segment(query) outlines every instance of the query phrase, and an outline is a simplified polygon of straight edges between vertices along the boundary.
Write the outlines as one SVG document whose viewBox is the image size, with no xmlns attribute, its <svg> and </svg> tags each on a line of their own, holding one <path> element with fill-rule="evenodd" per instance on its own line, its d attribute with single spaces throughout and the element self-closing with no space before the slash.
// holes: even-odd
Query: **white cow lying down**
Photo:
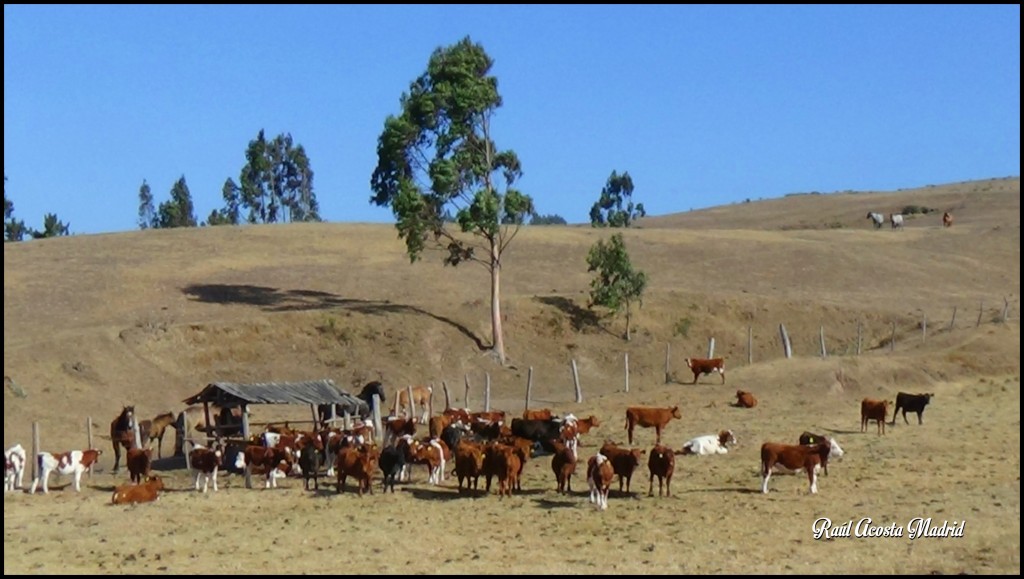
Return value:
<svg viewBox="0 0 1024 579">
<path fill-rule="evenodd" d="M 729 446 L 737 444 L 737 440 L 734 434 L 731 430 L 723 430 L 717 435 L 705 435 L 694 438 L 684 443 L 681 452 L 678 454 L 687 455 L 691 454 L 698 455 L 726 454 Z"/>
</svg>

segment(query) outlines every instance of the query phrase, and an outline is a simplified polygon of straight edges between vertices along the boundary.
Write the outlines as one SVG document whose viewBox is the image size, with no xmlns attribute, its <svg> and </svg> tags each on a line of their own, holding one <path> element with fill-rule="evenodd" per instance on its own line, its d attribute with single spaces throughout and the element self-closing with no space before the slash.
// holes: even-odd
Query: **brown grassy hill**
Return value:
<svg viewBox="0 0 1024 579">
<path fill-rule="evenodd" d="M 969 537 L 944 550 L 934 538 L 917 548 L 907 570 L 1019 572 L 1019 376 L 1020 210 L 1019 177 L 888 192 L 800 195 L 647 219 L 624 234 L 633 262 L 651 278 L 631 343 L 621 340 L 622 319 L 597 319 L 587 309 L 586 251 L 609 232 L 575 227 L 529 227 L 520 234 L 505 257 L 502 290 L 509 364 L 499 368 L 485 350 L 489 342 L 488 279 L 482 267 L 445 268 L 430 255 L 411 266 L 391 225 L 307 224 L 145 231 L 41 240 L 4 246 L 4 443 L 30 445 L 30 424 L 39 421 L 45 450 L 84 446 L 86 416 L 94 417 L 99 448 L 109 449 L 100 438 L 122 404 L 133 403 L 144 416 L 182 408 L 181 400 L 213 381 L 255 382 L 331 378 L 344 388 L 380 376 L 389 387 L 446 381 L 461 406 L 466 375 L 472 384 L 470 406 L 480 408 L 485 372 L 492 378 L 492 407 L 521 412 L 528 368 L 534 368 L 534 403 L 605 419 L 583 456 L 603 437 L 623 441 L 621 415 L 627 404 L 683 405 L 685 418 L 669 426 L 669 444 L 730 425 L 745 444 L 732 455 L 686 465 L 667 513 L 653 499 L 613 500 L 607 516 L 624 517 L 635 530 L 626 539 L 638 556 L 614 568 L 604 541 L 613 540 L 582 499 L 558 497 L 546 458 L 530 466 L 525 497 L 472 499 L 486 524 L 443 539 L 453 554 L 434 560 L 428 547 L 407 554 L 415 572 L 487 572 L 495 562 L 510 572 L 587 572 L 595 561 L 606 571 L 677 572 L 800 572 L 781 557 L 758 569 L 727 555 L 738 548 L 771 551 L 773 540 L 763 532 L 784 525 L 793 549 L 808 549 L 817 571 L 885 572 L 909 550 L 907 540 L 848 540 L 831 556 L 802 529 L 817 516 L 903 518 L 921 515 L 970 518 Z M 821 484 L 823 496 L 806 498 L 806 483 L 785 476 L 769 499 L 757 493 L 757 448 L 762 440 L 786 440 L 815 427 L 842 433 L 850 458 Z M 72 529 L 83 522 L 60 507 L 74 506 L 99 525 L 114 525 L 125 513 L 104 504 L 115 479 L 102 473 L 85 497 L 5 496 L 5 551 L 22 536 L 46 552 L 64 535 L 31 523 L 54 509 Z M 240 572 L 209 552 L 134 538 L 115 555 L 83 559 L 81 572 L 185 571 L 197 557 L 219 570 Z M 859 435 L 859 399 L 927 389 L 938 393 L 922 428 L 897 426 L 896 436 Z M 446 516 L 455 485 L 437 492 L 418 479 L 404 494 L 380 500 L 376 520 L 414 509 L 426 521 Z M 216 499 L 175 492 L 151 509 L 201 509 L 214 515 L 262 502 L 236 482 Z M 670 345 L 672 378 L 689 383 L 683 358 L 705 354 L 710 336 L 729 367 L 727 386 L 705 377 L 697 386 L 664 383 L 666 343 Z M 348 498 L 306 502 L 299 483 L 288 481 L 287 500 L 268 515 L 331 528 L 330 512 Z M 895 212 L 909 204 L 939 210 L 910 220 L 905 231 L 873 230 L 866 211 Z M 383 536 L 347 537 L 368 553 L 359 570 L 396 572 L 406 559 L 371 555 Z M 572 544 L 575 554 L 553 567 L 536 563 L 560 557 L 552 541 L 562 524 L 589 531 Z M 964 449 L 949 457 L 944 444 L 966 433 L 986 450 L 980 466 L 966 467 Z M 512 559 L 489 552 L 487 545 L 508 536 L 548 555 Z M 5 557 L 5 572 L 56 570 L 38 556 Z M 763 403 L 750 414 L 727 406 L 739 387 L 754 391 Z M 309 410 L 259 407 L 255 419 L 306 418 Z M 585 403 L 574 404 L 570 360 L 577 361 Z M 786 324 L 796 357 L 783 359 L 778 324 Z M 268 562 L 278 547 L 247 539 L 243 551 L 265 549 Z M 736 524 L 708 548 L 709 527 Z M 629 352 L 631 393 L 623 393 L 623 354 Z M 189 485 L 185 472 L 166 467 L 180 489 Z M 260 526 L 259 518 L 240 517 L 230 529 Z M 941 228 L 943 210 L 955 212 L 955 227 Z M 819 331 L 824 331 L 829 358 L 820 359 Z M 163 566 L 137 554 L 161 552 Z M 853 357 L 860 324 L 864 353 Z M 752 366 L 747 364 L 748 329 L 753 337 Z M 529 524 L 537 516 L 545 522 L 539 536 Z M 998 324 L 1007 303 L 1010 322 Z"/>
</svg>

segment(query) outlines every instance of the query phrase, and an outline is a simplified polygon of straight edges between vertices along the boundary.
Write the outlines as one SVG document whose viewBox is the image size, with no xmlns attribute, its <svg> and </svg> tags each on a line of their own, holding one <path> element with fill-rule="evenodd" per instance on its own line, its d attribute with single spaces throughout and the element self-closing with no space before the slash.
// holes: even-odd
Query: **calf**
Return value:
<svg viewBox="0 0 1024 579">
<path fill-rule="evenodd" d="M 681 450 L 678 454 L 685 455 L 701 455 L 724 454 L 728 453 L 728 446 L 737 445 L 737 440 L 734 434 L 731 430 L 722 430 L 718 435 L 704 435 L 691 439 L 684 444 Z"/>
<path fill-rule="evenodd" d="M 811 445 L 793 445 L 767 442 L 762 445 L 761 454 L 762 493 L 768 494 L 768 482 L 774 468 L 780 467 L 794 471 L 802 469 L 807 472 L 811 494 L 817 494 L 817 473 L 821 466 L 827 459 L 830 448 L 828 444 L 822 443 Z"/>
<path fill-rule="evenodd" d="M 682 417 L 678 405 L 670 408 L 638 407 L 629 407 L 626 411 L 626 428 L 628 432 L 628 441 L 631 446 L 633 442 L 634 429 L 637 425 L 647 428 L 654 427 L 656 430 L 656 443 L 660 444 L 662 431 L 671 419 L 681 419 Z"/>
<path fill-rule="evenodd" d="M 20 444 L 16 444 L 5 451 L 5 491 L 13 491 L 23 487 L 23 480 L 25 469 L 25 465 L 27 458 L 25 449 Z"/>
<path fill-rule="evenodd" d="M 118 486 L 113 493 L 112 498 L 112 504 L 116 505 L 123 504 L 133 504 L 157 501 L 159 494 L 164 488 L 163 480 L 158 476 L 148 476 L 145 481 L 138 484 L 130 484 Z"/>
<path fill-rule="evenodd" d="M 736 406 L 742 408 L 754 408 L 757 404 L 757 400 L 752 393 L 740 390 L 738 390 L 736 394 L 737 399 Z"/>
<path fill-rule="evenodd" d="M 372 493 L 372 476 L 379 458 L 377 450 L 367 445 L 357 447 L 345 447 L 340 450 L 335 460 L 335 470 L 337 478 L 337 493 L 343 493 L 348 475 L 356 479 L 358 496 L 362 497 L 364 492 Z"/>
<path fill-rule="evenodd" d="M 200 491 L 200 477 L 204 478 L 202 492 L 206 493 L 212 478 L 213 488 L 214 493 L 218 490 L 217 481 L 217 475 L 222 463 L 223 453 L 220 448 L 212 449 L 196 445 L 189 454 L 189 458 L 194 474 L 194 487 L 196 491 Z"/>
<path fill-rule="evenodd" d="M 910 424 L 906 416 L 908 411 L 916 413 L 919 421 L 919 425 L 923 424 L 922 419 L 923 411 L 934 395 L 933 393 L 920 394 L 912 394 L 903 392 L 899 392 L 895 400 L 895 406 L 891 424 L 895 425 L 897 414 L 902 410 L 904 420 L 906 424 Z"/>
<path fill-rule="evenodd" d="M 841 460 L 844 454 L 844 452 L 834 437 L 828 437 L 804 431 L 800 436 L 798 442 L 802 445 L 811 445 L 819 443 L 824 443 L 829 445 L 830 449 L 829 453 L 822 462 L 822 467 L 825 475 L 828 476 L 828 460 L 831 459 Z"/>
<path fill-rule="evenodd" d="M 576 466 L 578 461 L 577 446 L 572 440 L 569 444 L 560 441 L 554 441 L 555 451 L 551 464 L 552 470 L 556 476 L 557 492 L 562 493 L 571 493 L 571 477 L 575 472 Z"/>
<path fill-rule="evenodd" d="M 405 461 L 405 453 L 394 445 L 386 447 L 381 451 L 379 461 L 379 467 L 382 473 L 383 482 L 382 485 L 382 492 L 386 492 L 389 487 L 393 494 L 395 483 L 406 464 Z"/>
<path fill-rule="evenodd" d="M 861 432 L 866 432 L 869 420 L 876 420 L 878 427 L 878 434 L 881 435 L 885 433 L 885 423 L 887 415 L 887 408 L 891 401 L 863 398 L 861 406 Z"/>
<path fill-rule="evenodd" d="M 457 443 L 454 454 L 455 468 L 455 474 L 458 480 L 458 489 L 459 495 L 469 491 L 471 484 L 473 491 L 477 490 L 479 478 L 484 469 L 484 447 L 478 443 L 462 440 Z M 466 485 L 463 490 L 463 481 Z"/>
<path fill-rule="evenodd" d="M 298 463 L 300 467 L 304 484 L 304 490 L 309 490 L 309 483 L 311 478 L 313 482 L 314 490 L 319 491 L 318 481 L 319 471 L 323 462 L 323 458 L 321 454 L 321 448 L 317 448 L 319 441 L 315 443 L 310 443 L 298 451 Z"/>
<path fill-rule="evenodd" d="M 725 384 L 724 363 L 724 358 L 718 358 L 704 359 L 696 358 L 688 358 L 684 361 L 693 373 L 694 377 L 692 384 L 696 384 L 700 375 L 704 374 L 719 373 L 721 377 L 721 383 Z"/>
<path fill-rule="evenodd" d="M 664 482 L 665 496 L 671 497 L 670 485 L 674 470 L 675 465 L 674 452 L 666 446 L 662 445 L 656 445 L 651 451 L 649 456 L 648 465 L 650 476 L 649 496 L 653 496 L 653 480 L 657 475 L 659 482 L 659 497 L 662 497 L 662 487 Z"/>
<path fill-rule="evenodd" d="M 588 459 L 587 477 L 590 490 L 590 502 L 596 505 L 599 510 L 606 510 L 608 497 L 612 480 L 614 476 L 614 471 L 609 458 L 599 453 Z"/>
<path fill-rule="evenodd" d="M 137 484 L 141 483 L 143 478 L 150 474 L 152 459 L 151 461 L 152 450 L 149 448 L 144 449 L 136 448 L 130 448 L 126 454 L 126 462 L 130 477 L 131 482 Z"/>
<path fill-rule="evenodd" d="M 611 462 L 614 473 L 618 476 L 619 484 L 619 492 L 623 492 L 623 487 L 625 484 L 625 491 L 630 493 L 630 486 L 631 478 L 635 470 L 640 465 L 640 457 L 647 452 L 642 449 L 630 449 L 622 448 L 609 441 L 604 444 L 600 449 L 599 454 L 606 456 Z"/>
<path fill-rule="evenodd" d="M 48 494 L 48 480 L 51 473 L 56 472 L 60 475 L 72 475 L 74 479 L 73 487 L 76 493 L 81 491 L 80 483 L 82 474 L 92 465 L 96 463 L 102 451 L 98 449 L 90 449 L 88 450 L 76 450 L 54 454 L 47 452 L 40 452 L 37 456 L 37 463 L 38 475 L 32 482 L 29 493 L 34 494 L 40 482 L 42 483 L 42 490 L 44 494 Z"/>
<path fill-rule="evenodd" d="M 506 495 L 511 496 L 511 492 L 514 487 L 521 462 L 519 455 L 513 447 L 497 442 L 491 442 L 484 447 L 483 470 L 482 474 L 486 477 L 485 492 L 489 493 L 492 477 L 497 477 L 499 486 L 498 491 L 499 497 Z"/>
</svg>

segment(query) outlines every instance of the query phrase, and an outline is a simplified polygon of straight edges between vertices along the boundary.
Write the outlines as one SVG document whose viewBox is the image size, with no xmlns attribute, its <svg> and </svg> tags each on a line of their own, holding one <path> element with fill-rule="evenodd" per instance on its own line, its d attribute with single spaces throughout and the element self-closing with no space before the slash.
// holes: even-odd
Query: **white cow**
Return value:
<svg viewBox="0 0 1024 579">
<path fill-rule="evenodd" d="M 38 476 L 32 482 L 29 493 L 33 495 L 41 481 L 44 495 L 48 493 L 48 480 L 51 473 L 56 471 L 59 475 L 72 475 L 74 479 L 74 491 L 80 492 L 80 483 L 82 474 L 97 461 L 102 451 L 97 449 L 75 450 L 57 454 L 46 452 L 40 452 L 37 457 Z"/>
<path fill-rule="evenodd" d="M 901 214 L 890 214 L 890 221 L 892 229 L 902 229 L 904 224 L 904 216 Z"/>
<path fill-rule="evenodd" d="M 25 464 L 27 459 L 25 450 L 19 443 L 5 451 L 5 491 L 13 491 L 23 487 L 23 480 L 25 469 Z"/>
<path fill-rule="evenodd" d="M 883 215 L 879 213 L 875 212 L 870 212 L 867 214 L 867 218 L 872 220 L 874 226 L 877 230 L 883 226 L 885 219 Z"/>
<path fill-rule="evenodd" d="M 684 443 L 682 450 L 679 454 L 686 455 L 691 454 L 704 456 L 702 455 L 724 454 L 728 453 L 728 446 L 737 445 L 737 440 L 734 434 L 731 430 L 723 430 L 717 435 L 705 435 L 696 437 Z"/>
</svg>

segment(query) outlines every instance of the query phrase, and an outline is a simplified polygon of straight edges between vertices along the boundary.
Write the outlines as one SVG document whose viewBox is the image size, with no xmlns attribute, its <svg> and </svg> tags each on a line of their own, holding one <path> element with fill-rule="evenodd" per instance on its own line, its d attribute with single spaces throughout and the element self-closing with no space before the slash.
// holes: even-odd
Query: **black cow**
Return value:
<svg viewBox="0 0 1024 579">
<path fill-rule="evenodd" d="M 372 414 L 372 400 L 373 394 L 378 394 L 382 407 L 386 400 L 384 385 L 379 381 L 371 381 L 365 385 L 361 391 L 356 397 L 358 401 L 352 404 L 335 404 L 335 409 L 336 417 L 341 417 L 347 412 L 353 417 L 357 416 L 363 419 L 367 419 Z M 318 404 L 318 413 L 320 421 L 323 425 L 330 418 L 331 404 Z"/>
<path fill-rule="evenodd" d="M 928 404 L 934 395 L 933 393 L 919 394 L 911 394 L 903 392 L 899 392 L 896 397 L 894 414 L 892 419 L 891 424 L 895 425 L 897 413 L 901 410 L 906 424 L 910 424 L 907 418 L 907 412 L 916 412 L 919 420 L 919 425 L 923 424 L 922 419 L 923 410 Z"/>
<path fill-rule="evenodd" d="M 512 435 L 530 440 L 539 443 L 545 452 L 552 453 L 556 451 L 552 441 L 560 439 L 561 429 L 564 423 L 560 420 L 540 420 L 513 418 L 511 425 Z"/>
<path fill-rule="evenodd" d="M 383 478 L 382 492 L 386 492 L 389 487 L 394 494 L 394 485 L 402 469 L 406 463 L 406 459 L 404 453 L 394 446 L 387 446 L 381 452 L 379 460 L 379 467 L 382 472 Z"/>
<path fill-rule="evenodd" d="M 319 490 L 318 481 L 319 471 L 324 461 L 324 458 L 321 450 L 316 448 L 313 444 L 309 444 L 300 451 L 298 461 L 304 481 L 304 489 L 308 491 L 310 478 L 313 482 L 314 490 Z"/>
</svg>

